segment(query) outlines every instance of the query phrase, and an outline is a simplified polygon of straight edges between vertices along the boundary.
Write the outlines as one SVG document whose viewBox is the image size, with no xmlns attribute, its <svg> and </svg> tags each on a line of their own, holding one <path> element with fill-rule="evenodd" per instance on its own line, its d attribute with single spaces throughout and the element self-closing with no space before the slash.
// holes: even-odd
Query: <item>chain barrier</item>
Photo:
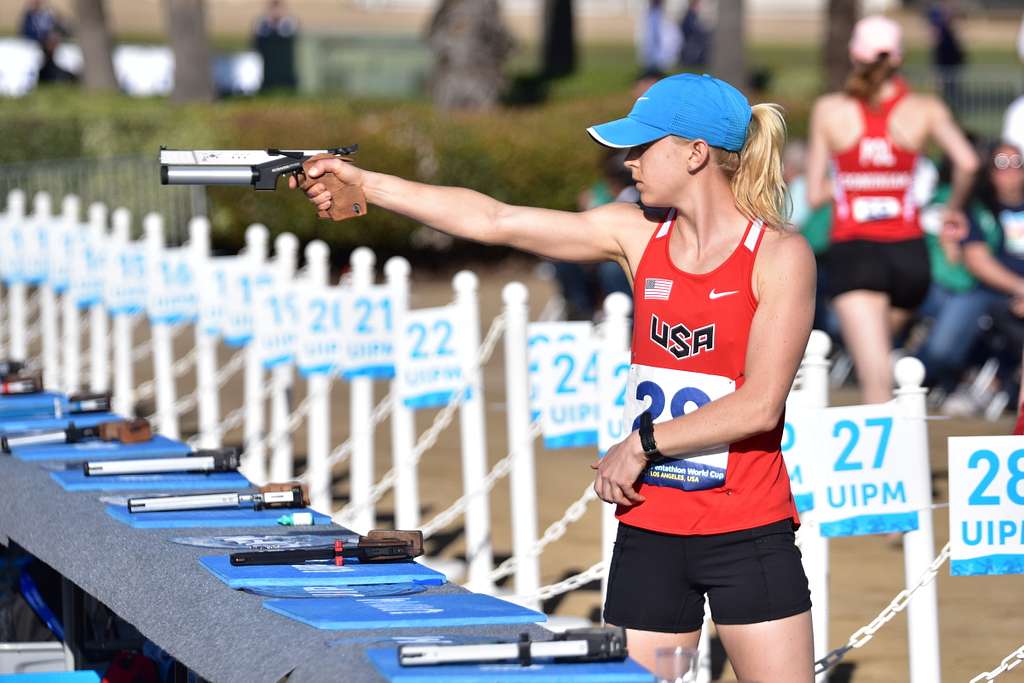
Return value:
<svg viewBox="0 0 1024 683">
<path fill-rule="evenodd" d="M 131 360 L 134 364 L 150 356 L 152 351 L 152 335 L 150 338 L 144 341 L 132 350 L 131 356 Z M 172 344 L 189 325 L 189 323 L 177 323 L 170 326 L 170 335 Z M 87 318 L 83 325 L 83 331 L 88 328 Z"/>
<path fill-rule="evenodd" d="M 172 374 L 173 378 L 177 379 L 185 375 L 193 366 L 198 355 L 198 348 L 194 347 L 180 359 L 179 359 L 172 364 Z M 139 384 L 136 390 L 136 394 L 140 400 L 145 400 L 154 396 L 156 388 L 156 380 L 154 379 Z"/>
<path fill-rule="evenodd" d="M 525 555 L 524 559 L 530 559 L 540 556 L 546 547 L 564 536 L 570 525 L 582 518 L 586 511 L 590 502 L 598 498 L 591 482 L 590 482 L 581 496 L 567 508 L 561 519 L 557 520 L 548 527 L 539 540 Z M 513 555 L 497 566 L 488 577 L 489 581 L 496 582 L 512 573 L 516 570 L 520 557 Z"/>
<path fill-rule="evenodd" d="M 604 578 L 606 571 L 606 565 L 604 560 L 596 563 L 586 570 L 557 583 L 542 587 L 532 594 L 507 598 L 512 601 L 522 603 L 522 602 L 545 601 L 562 594 L 573 591 L 596 580 L 600 580 Z"/>
<path fill-rule="evenodd" d="M 1014 668 L 1024 662 L 1024 645 L 1006 657 L 998 667 L 990 672 L 986 672 L 979 674 L 971 679 L 970 683 L 978 683 L 982 681 L 992 681 L 1000 675 Z"/>
<path fill-rule="evenodd" d="M 914 594 L 924 586 L 930 584 L 941 567 L 950 556 L 950 546 L 948 542 L 915 584 L 911 587 L 900 592 L 870 623 L 854 632 L 845 645 L 830 652 L 825 656 L 815 662 L 815 673 L 820 674 L 830 669 L 840 662 L 845 654 L 853 649 L 860 648 L 870 641 L 878 630 L 906 608 Z"/>
<path fill-rule="evenodd" d="M 455 399 L 448 403 L 439 411 L 431 425 L 419 438 L 405 462 L 400 463 L 401 467 L 415 468 L 427 450 L 434 446 L 441 434 L 453 421 L 456 413 L 464 401 L 468 386 L 460 391 Z M 367 498 L 357 504 L 350 500 L 334 517 L 340 524 L 345 525 L 361 512 L 378 502 L 393 486 L 397 478 L 396 467 L 391 467 L 367 493 Z M 489 360 L 504 329 L 504 314 L 499 314 L 492 322 L 487 334 L 478 351 L 475 366 L 479 369 Z"/>
<path fill-rule="evenodd" d="M 332 451 L 328 456 L 326 466 L 330 470 L 335 465 L 344 462 L 351 454 L 353 448 L 352 439 L 347 439 Z M 370 423 L 372 428 L 378 425 L 390 414 L 391 406 L 391 395 L 390 391 L 375 407 L 371 415 Z M 308 469 L 304 474 L 296 479 L 301 483 L 308 483 L 308 477 L 309 473 Z"/>
</svg>

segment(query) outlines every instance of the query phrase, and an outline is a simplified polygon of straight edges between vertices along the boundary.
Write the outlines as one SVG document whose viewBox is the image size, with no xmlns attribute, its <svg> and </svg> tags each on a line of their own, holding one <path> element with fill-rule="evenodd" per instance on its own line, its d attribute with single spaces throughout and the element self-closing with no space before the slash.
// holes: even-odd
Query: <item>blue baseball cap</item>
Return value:
<svg viewBox="0 0 1024 683">
<path fill-rule="evenodd" d="M 688 139 L 703 138 L 709 145 L 736 152 L 742 150 L 751 118 L 751 108 L 746 97 L 730 84 L 709 75 L 681 74 L 662 79 L 650 87 L 636 102 L 627 117 L 588 128 L 588 132 L 599 144 L 614 148 L 627 148 L 645 144 L 673 134 Z"/>
</svg>

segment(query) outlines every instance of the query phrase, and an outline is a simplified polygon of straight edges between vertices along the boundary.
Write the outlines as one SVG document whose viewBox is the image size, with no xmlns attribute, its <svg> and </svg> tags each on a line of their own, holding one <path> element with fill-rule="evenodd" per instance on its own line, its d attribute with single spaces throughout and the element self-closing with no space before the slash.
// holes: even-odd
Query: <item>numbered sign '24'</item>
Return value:
<svg viewBox="0 0 1024 683">
<path fill-rule="evenodd" d="M 948 440 L 951 566 L 951 575 L 1002 574 L 1024 574 L 1024 436 L 993 436 L 989 437 L 953 437 Z"/>
<path fill-rule="evenodd" d="M 535 356 L 539 370 L 535 378 L 537 405 L 540 409 L 543 440 L 545 447 L 549 449 L 596 446 L 598 442 L 598 359 L 597 348 L 593 340 L 580 341 L 556 340 L 538 346 Z"/>
<path fill-rule="evenodd" d="M 918 511 L 929 504 L 929 492 L 920 486 L 929 479 L 914 471 L 921 459 L 910 457 L 907 431 L 912 420 L 902 417 L 895 402 L 885 404 L 831 408 L 820 410 L 816 439 L 820 461 L 815 470 L 815 510 L 823 536 L 842 536 L 912 531 L 918 529 Z"/>
</svg>

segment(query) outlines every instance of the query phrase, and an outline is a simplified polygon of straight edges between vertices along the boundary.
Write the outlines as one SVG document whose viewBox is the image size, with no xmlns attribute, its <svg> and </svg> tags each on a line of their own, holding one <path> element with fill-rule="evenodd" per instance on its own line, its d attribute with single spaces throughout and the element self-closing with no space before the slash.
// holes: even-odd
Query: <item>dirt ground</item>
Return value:
<svg viewBox="0 0 1024 683">
<path fill-rule="evenodd" d="M 1020 577 L 950 577 L 946 566 L 938 575 L 938 586 L 943 674 L 946 681 L 965 681 L 998 665 L 1004 656 L 1020 646 L 1024 625 L 1024 579 Z M 830 644 L 841 646 L 853 632 L 873 619 L 903 588 L 903 557 L 891 541 L 880 536 L 839 539 L 831 544 Z M 595 455 L 588 449 L 546 451 L 538 445 L 536 449 L 540 532 L 561 516 L 592 478 L 588 465 Z M 848 654 L 831 679 L 861 683 L 885 683 L 908 679 L 906 618 L 901 614 L 862 648 Z M 422 515 L 427 521 L 462 493 L 458 430 L 453 424 L 423 459 L 420 468 Z M 600 521 L 597 503 L 593 503 L 585 516 L 541 556 L 542 584 L 549 584 L 583 570 L 600 559 Z M 481 315 L 484 331 L 501 308 L 500 289 L 511 280 L 525 281 L 530 291 L 531 319 L 535 319 L 552 292 L 552 283 L 537 277 L 533 268 L 521 262 L 481 269 Z M 965 419 L 929 421 L 930 447 L 936 503 L 947 500 L 946 437 L 953 435 L 1009 434 L 1013 422 L 1008 418 L 995 423 Z M 507 454 L 501 344 L 485 370 L 489 462 L 493 463 Z M 496 561 L 505 558 L 511 550 L 510 523 L 511 515 L 507 479 L 499 482 L 490 499 Z M 552 614 L 597 618 L 601 588 L 595 583 L 544 606 Z M 444 275 L 420 280 L 415 272 L 411 306 L 421 307 L 445 304 L 452 299 L 451 279 Z M 339 444 L 348 434 L 348 389 L 342 382 L 335 382 L 332 393 L 332 443 Z M 457 525 L 428 545 L 442 557 L 457 557 L 463 550 L 461 525 Z M 377 478 L 390 466 L 389 428 L 386 422 L 376 430 Z M 236 377 L 222 393 L 222 413 L 241 405 L 242 378 Z M 340 507 L 348 497 L 347 464 L 335 469 L 335 506 Z M 935 511 L 936 553 L 948 539 L 948 515 L 945 509 Z M 393 502 L 389 494 L 378 506 L 378 525 L 389 526 Z M 297 471 L 301 472 L 305 452 L 304 431 L 298 431 L 296 443 Z M 846 389 L 833 397 L 833 404 L 855 403 L 857 393 Z M 434 417 L 434 411 L 421 411 L 417 416 L 417 432 L 422 432 Z M 177 338 L 178 358 L 190 348 L 191 332 Z M 184 416 L 181 427 L 185 436 L 195 429 L 194 414 Z M 179 384 L 179 395 L 191 389 L 195 379 L 189 374 Z M 295 402 L 304 396 L 304 383 L 297 380 Z M 139 366 L 137 382 L 149 378 L 148 368 Z M 387 387 L 378 382 L 374 400 L 380 400 Z M 734 680 L 726 664 L 719 680 Z M 238 430 L 228 435 L 227 442 L 242 441 Z M 222 363 L 231 351 L 222 347 Z"/>
</svg>

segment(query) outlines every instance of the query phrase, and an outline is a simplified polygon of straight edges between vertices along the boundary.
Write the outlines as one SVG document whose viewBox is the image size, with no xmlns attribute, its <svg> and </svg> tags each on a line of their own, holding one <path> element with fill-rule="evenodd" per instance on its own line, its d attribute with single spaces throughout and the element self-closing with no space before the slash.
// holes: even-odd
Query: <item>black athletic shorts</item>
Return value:
<svg viewBox="0 0 1024 683">
<path fill-rule="evenodd" d="M 831 244 L 825 255 L 825 265 L 827 269 L 829 294 L 833 297 L 853 290 L 866 290 L 882 292 L 889 295 L 892 306 L 914 311 L 925 299 L 931 283 L 930 263 L 926 245 L 922 238 L 897 242 L 882 242 L 855 240 Z"/>
<path fill-rule="evenodd" d="M 792 519 L 750 529 L 714 535 L 673 535 L 646 530 L 620 523 L 611 561 L 604 618 L 607 623 L 633 629 L 670 633 L 692 632 L 702 627 L 705 595 L 709 598 L 713 620 L 718 624 L 748 624 L 780 619 L 805 612 L 811 607 L 808 583 L 795 542 Z"/>
</svg>

